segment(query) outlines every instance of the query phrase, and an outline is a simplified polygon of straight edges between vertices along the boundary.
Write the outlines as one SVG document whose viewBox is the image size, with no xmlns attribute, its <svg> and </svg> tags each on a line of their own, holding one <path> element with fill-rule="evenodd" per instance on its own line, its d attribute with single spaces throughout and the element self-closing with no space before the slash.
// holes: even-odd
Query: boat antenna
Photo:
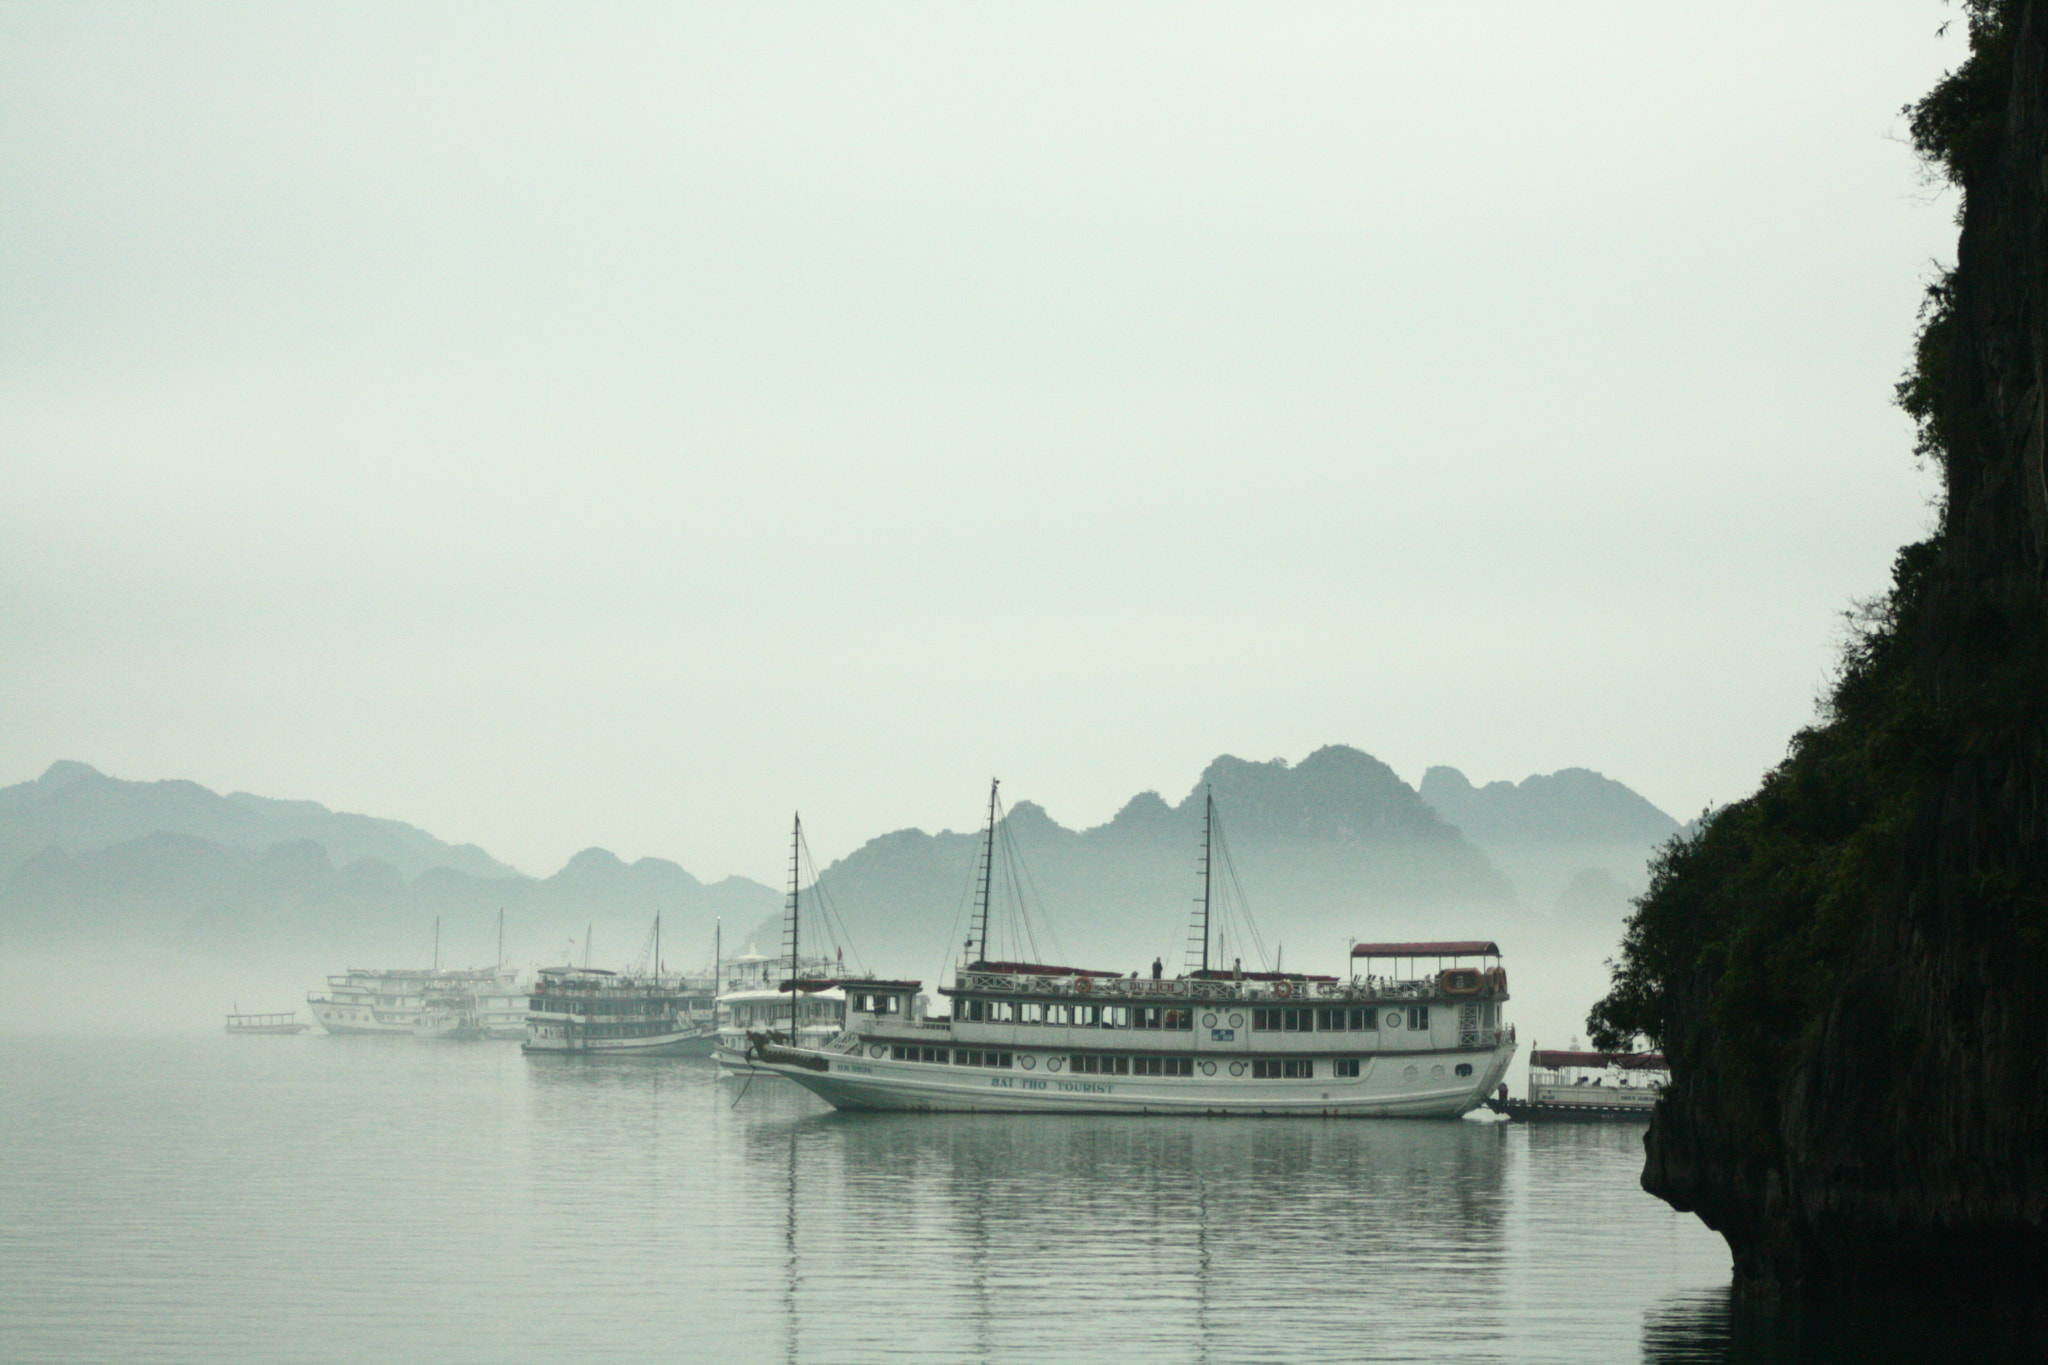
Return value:
<svg viewBox="0 0 2048 1365">
<path fill-rule="evenodd" d="M 967 943 L 970 966 L 974 958 L 972 953 L 978 941 L 981 949 L 981 960 L 985 962 L 988 957 L 988 927 L 993 871 L 993 844 L 997 815 L 999 779 L 992 779 L 983 854 L 977 911 L 978 925 L 978 938 L 971 936 Z"/>
<path fill-rule="evenodd" d="M 788 988 L 790 999 L 789 1003 L 790 1039 L 792 1045 L 796 1044 L 798 1020 L 797 993 L 800 910 L 801 823 L 800 812 L 795 814 L 792 841 L 792 859 L 787 921 L 790 981 Z"/>
<path fill-rule="evenodd" d="M 435 922 L 433 958 L 433 970 L 437 975 L 439 971 L 439 948 L 441 919 L 437 916 Z"/>
<path fill-rule="evenodd" d="M 498 915 L 497 967 L 502 968 L 504 962 L 503 943 L 504 921 L 504 910 L 501 905 Z"/>
</svg>

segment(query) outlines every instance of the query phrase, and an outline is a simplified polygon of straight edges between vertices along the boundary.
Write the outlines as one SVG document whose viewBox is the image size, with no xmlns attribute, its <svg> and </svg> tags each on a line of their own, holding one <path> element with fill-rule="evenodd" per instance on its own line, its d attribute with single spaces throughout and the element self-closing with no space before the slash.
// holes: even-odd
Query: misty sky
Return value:
<svg viewBox="0 0 2048 1365">
<path fill-rule="evenodd" d="M 91 4 L 0 5 L 0 785 L 71 757 L 126 779 L 178 778 L 406 820 L 545 876 L 586 845 L 780 884 L 795 808 L 822 863 L 891 828 L 973 827 L 991 774 L 1071 827 L 1099 824 L 1146 787 L 1178 800 L 1216 753 L 1296 761 L 1327 742 L 1364 748 L 1413 783 L 1439 762 L 1482 782 L 1583 765 L 1627 783 L 1680 819 L 1748 793 L 1814 711 L 1851 601 L 1883 590 L 1895 547 L 1926 532 L 1935 485 L 1890 398 L 1934 262 L 1952 259 L 1954 202 L 1920 175 L 1898 111 L 1965 55 L 1958 13 L 1936 1 L 1714 4 Z"/>
</svg>

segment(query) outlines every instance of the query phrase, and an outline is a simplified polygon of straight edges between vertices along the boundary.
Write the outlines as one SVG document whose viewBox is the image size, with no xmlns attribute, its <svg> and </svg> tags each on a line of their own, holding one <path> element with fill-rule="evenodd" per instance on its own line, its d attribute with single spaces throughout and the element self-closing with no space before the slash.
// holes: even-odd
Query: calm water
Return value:
<svg viewBox="0 0 2048 1365">
<path fill-rule="evenodd" d="M 1381 1121 L 1197 1120 L 839 1115 L 782 1082 L 719 1080 L 708 1062 L 527 1059 L 513 1045 L 211 1034 L 172 1039 L 11 1039 L 0 1067 L 0 1360 L 13 1361 L 799 1361 L 1529 1361 L 1861 1359 L 1832 1328 L 1745 1325 L 1728 1314 L 1728 1257 L 1719 1238 L 1638 1191 L 1639 1129 Z"/>
</svg>

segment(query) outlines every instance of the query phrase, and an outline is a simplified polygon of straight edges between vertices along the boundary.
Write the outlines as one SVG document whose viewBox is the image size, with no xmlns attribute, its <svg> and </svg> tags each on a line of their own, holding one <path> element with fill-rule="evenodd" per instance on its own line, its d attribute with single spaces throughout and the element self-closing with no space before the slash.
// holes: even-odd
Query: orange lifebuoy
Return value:
<svg viewBox="0 0 2048 1365">
<path fill-rule="evenodd" d="M 1090 978 L 1084 975 L 1078 975 L 1075 980 L 1074 988 L 1077 993 L 1087 994 L 1092 990 L 1092 982 Z"/>
<path fill-rule="evenodd" d="M 1443 971 L 1440 976 L 1440 987 L 1445 994 L 1455 996 L 1478 994 L 1484 984 L 1482 974 L 1477 968 L 1451 968 Z"/>
<path fill-rule="evenodd" d="M 1487 975 L 1488 983 L 1495 994 L 1505 995 L 1507 991 L 1507 976 L 1504 966 L 1495 966 L 1488 971 Z"/>
<path fill-rule="evenodd" d="M 1292 997 L 1294 990 L 1292 982 L 1281 981 L 1274 984 L 1274 991 L 1276 998 L 1287 999 Z"/>
</svg>

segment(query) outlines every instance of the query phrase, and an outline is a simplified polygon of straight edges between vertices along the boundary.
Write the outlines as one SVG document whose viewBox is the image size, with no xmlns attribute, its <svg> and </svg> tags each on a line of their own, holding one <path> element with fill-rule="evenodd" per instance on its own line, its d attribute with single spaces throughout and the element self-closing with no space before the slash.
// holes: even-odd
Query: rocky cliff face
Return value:
<svg viewBox="0 0 2048 1365">
<path fill-rule="evenodd" d="M 1944 521 L 1934 541 L 1901 554 L 1897 589 L 1850 655 L 1830 713 L 1760 791 L 1667 855 L 1631 926 L 1614 992 L 1594 1013 L 1595 1034 L 1650 1033 L 1673 1055 L 1675 1083 L 1648 1134 L 1644 1187 L 1725 1233 L 1741 1287 L 1822 1295 L 1934 1293 L 2039 1309 L 2048 1267 L 2048 693 L 2048 17 L 2034 0 L 1971 3 L 1974 58 L 1916 108 L 1915 139 L 1966 193 L 1956 270 L 1934 290 L 1917 371 L 1900 389 L 1945 477 Z"/>
</svg>

